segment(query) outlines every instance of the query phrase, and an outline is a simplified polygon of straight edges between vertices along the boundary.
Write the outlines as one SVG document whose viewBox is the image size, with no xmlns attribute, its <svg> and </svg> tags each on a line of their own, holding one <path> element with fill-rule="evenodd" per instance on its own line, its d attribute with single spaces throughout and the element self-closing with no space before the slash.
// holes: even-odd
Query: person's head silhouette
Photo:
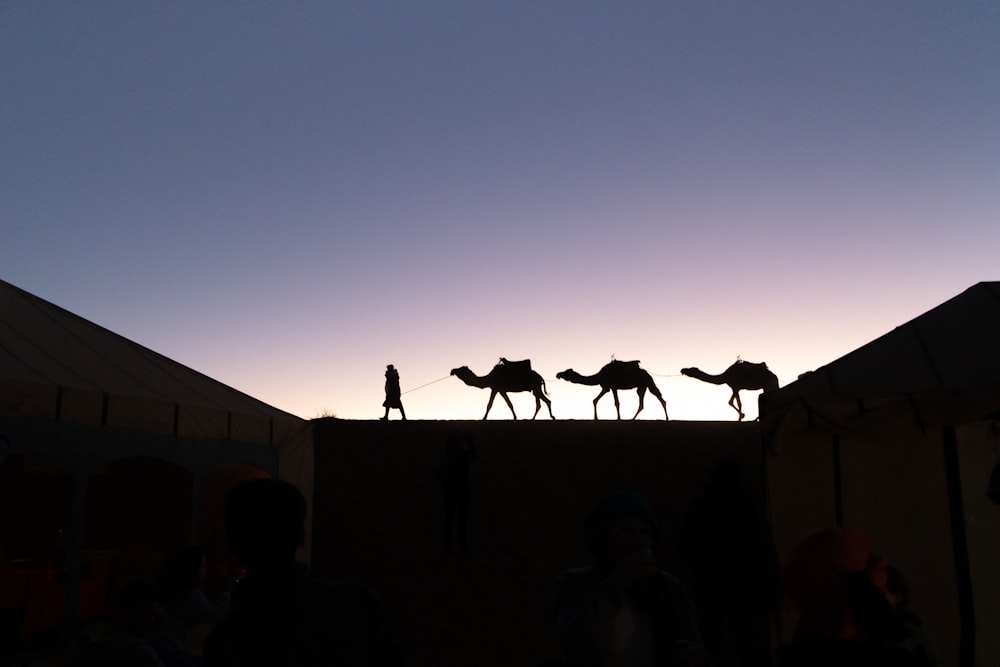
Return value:
<svg viewBox="0 0 1000 667">
<path fill-rule="evenodd" d="M 294 562 L 297 549 L 303 544 L 305 535 L 306 501 L 301 491 L 291 483 L 278 479 L 267 478 L 242 481 L 227 495 L 225 511 L 225 526 L 228 544 L 234 556 L 250 570 L 275 570 Z"/>
<path fill-rule="evenodd" d="M 603 575 L 610 571 L 633 552 L 645 550 L 655 551 L 658 540 L 658 524 L 656 518 L 647 502 L 641 494 L 633 491 L 623 491 L 612 495 L 602 500 L 589 514 L 586 521 L 587 546 L 593 557 L 596 568 Z"/>
</svg>

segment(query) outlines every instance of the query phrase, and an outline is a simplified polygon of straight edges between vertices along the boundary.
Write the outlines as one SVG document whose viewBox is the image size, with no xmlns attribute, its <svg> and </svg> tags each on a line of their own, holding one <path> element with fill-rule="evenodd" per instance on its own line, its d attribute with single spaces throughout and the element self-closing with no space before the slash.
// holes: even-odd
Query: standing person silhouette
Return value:
<svg viewBox="0 0 1000 667">
<path fill-rule="evenodd" d="M 401 402 L 401 392 L 399 382 L 399 376 L 398 372 L 392 364 L 388 364 L 385 374 L 385 391 L 386 397 L 383 403 L 383 407 L 385 407 L 385 413 L 381 420 L 387 420 L 390 408 L 399 409 L 403 420 L 406 420 L 405 411 Z"/>
<path fill-rule="evenodd" d="M 435 466 L 434 473 L 441 485 L 444 511 L 444 537 L 445 549 L 448 554 L 467 555 L 467 528 L 471 491 L 470 479 L 472 462 L 477 459 L 477 449 L 470 433 L 455 430 L 448 433 L 446 452 Z"/>
<path fill-rule="evenodd" d="M 741 463 L 736 458 L 726 457 L 717 462 L 710 470 L 710 481 L 705 493 L 690 502 L 681 529 L 681 550 L 692 575 L 700 631 L 706 651 L 714 664 L 727 664 L 726 654 L 730 654 L 736 664 L 743 666 L 762 666 L 771 664 L 770 634 L 772 621 L 781 609 L 780 563 L 772 542 L 768 525 L 754 500 L 745 489 L 745 477 Z"/>
</svg>

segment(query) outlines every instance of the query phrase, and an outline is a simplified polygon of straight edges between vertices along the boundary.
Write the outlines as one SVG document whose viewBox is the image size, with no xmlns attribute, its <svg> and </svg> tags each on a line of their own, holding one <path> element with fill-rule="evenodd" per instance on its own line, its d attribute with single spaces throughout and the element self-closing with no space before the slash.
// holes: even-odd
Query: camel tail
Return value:
<svg viewBox="0 0 1000 667">
<path fill-rule="evenodd" d="M 662 399 L 662 394 L 660 390 L 656 384 L 652 376 L 646 370 L 642 370 L 643 379 L 645 382 L 646 387 L 651 394 L 657 397 Z"/>
</svg>

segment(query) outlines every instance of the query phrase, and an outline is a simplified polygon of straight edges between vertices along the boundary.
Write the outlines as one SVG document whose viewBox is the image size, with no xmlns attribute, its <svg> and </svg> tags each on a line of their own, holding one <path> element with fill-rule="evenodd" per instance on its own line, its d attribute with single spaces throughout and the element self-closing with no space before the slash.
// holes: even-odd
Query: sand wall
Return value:
<svg viewBox="0 0 1000 667">
<path fill-rule="evenodd" d="M 687 579 L 675 542 L 686 504 L 704 489 L 708 469 L 723 457 L 735 457 L 743 463 L 748 494 L 763 505 L 763 479 L 760 435 L 756 424 L 731 422 L 449 421 L 357 421 L 323 419 L 314 421 L 316 469 L 313 565 L 318 572 L 371 586 L 384 600 L 395 632 L 413 665 L 535 665 L 558 655 L 553 634 L 553 580 L 559 572 L 588 562 L 583 536 L 583 518 L 597 501 L 615 490 L 632 489 L 642 492 L 660 519 L 661 540 L 657 555 L 662 567 Z M 444 553 L 442 494 L 431 470 L 444 451 L 449 430 L 463 429 L 474 437 L 479 455 L 472 468 L 472 497 L 469 518 L 469 556 L 461 559 Z"/>
</svg>

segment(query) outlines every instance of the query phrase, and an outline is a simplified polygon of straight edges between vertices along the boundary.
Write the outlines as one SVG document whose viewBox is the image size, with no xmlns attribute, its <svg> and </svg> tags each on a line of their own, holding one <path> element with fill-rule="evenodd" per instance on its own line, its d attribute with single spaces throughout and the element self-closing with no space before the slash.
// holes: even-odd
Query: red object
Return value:
<svg viewBox="0 0 1000 667">
<path fill-rule="evenodd" d="M 792 549 L 783 571 L 787 596 L 801 613 L 796 635 L 837 639 L 850 639 L 858 637 L 860 632 L 851 613 L 843 577 L 847 573 L 867 573 L 873 584 L 880 590 L 885 591 L 887 560 L 872 552 L 869 538 L 863 531 L 846 527 L 836 527 L 815 532 L 805 536 Z"/>
<path fill-rule="evenodd" d="M 19 641 L 28 641 L 40 631 L 58 627 L 62 622 L 65 597 L 65 579 L 57 581 L 59 568 L 50 564 L 46 567 L 28 567 L 0 568 L 0 607 L 21 610 L 22 619 L 18 632 Z M 89 562 L 89 575 L 80 583 L 78 615 L 81 619 L 97 617 L 105 612 L 108 594 L 110 574 L 110 563 L 106 561 Z"/>
</svg>

